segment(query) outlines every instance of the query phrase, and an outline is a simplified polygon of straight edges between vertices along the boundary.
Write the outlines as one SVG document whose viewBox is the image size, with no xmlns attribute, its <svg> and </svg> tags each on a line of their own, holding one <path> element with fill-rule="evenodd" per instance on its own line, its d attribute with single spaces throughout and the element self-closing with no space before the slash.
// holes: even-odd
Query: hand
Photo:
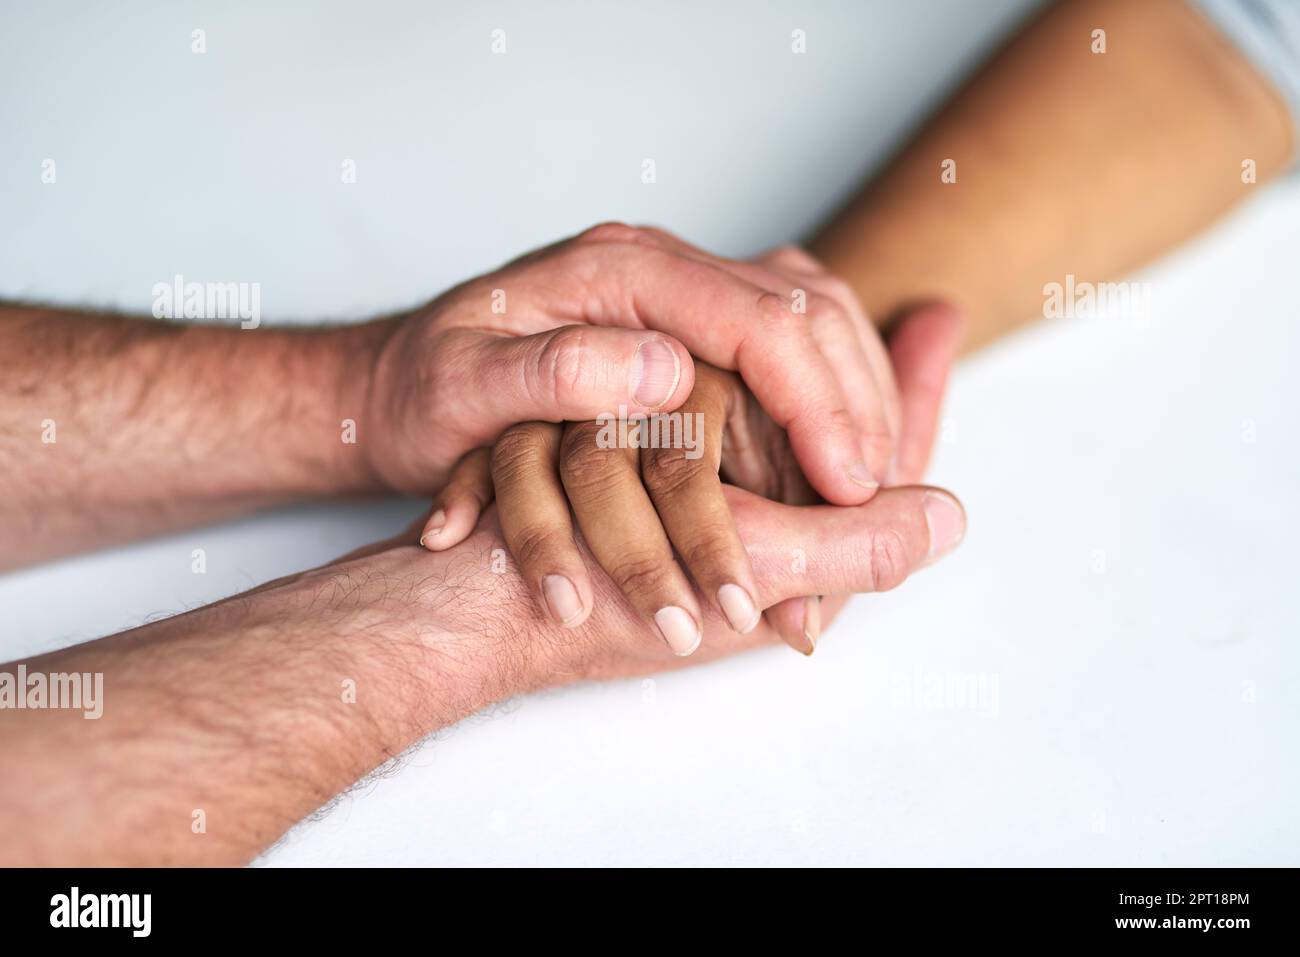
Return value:
<svg viewBox="0 0 1300 957">
<path fill-rule="evenodd" d="M 757 264 L 813 290 L 838 306 L 861 343 L 871 381 L 864 380 L 862 360 L 848 361 L 835 339 L 843 339 L 842 323 L 812 321 L 828 357 L 834 356 L 842 387 L 851 399 L 851 408 L 867 441 L 864 458 L 875 469 L 885 460 L 885 485 L 912 484 L 922 481 L 931 454 L 946 385 L 965 323 L 964 315 L 948 303 L 930 302 L 899 310 L 887 348 L 849 284 L 829 272 L 814 256 L 797 247 L 787 245 L 757 258 Z M 811 655 L 824 624 L 820 597 L 786 600 L 764 611 L 764 617 L 791 647 Z M 735 483 L 789 504 L 805 504 L 816 501 L 799 482 L 784 476 L 777 494 L 763 491 L 764 475 L 760 472 Z"/>
<path fill-rule="evenodd" d="M 584 553 L 600 601 L 582 628 L 562 629 L 538 613 L 517 572 L 499 561 L 503 543 L 491 509 L 473 536 L 452 550 L 433 554 L 416 545 L 417 529 L 321 568 L 273 582 L 219 603 L 22 663 L 33 674 L 103 675 L 109 698 L 100 718 L 87 722 L 78 709 L 33 708 L 0 710 L 5 747 L 0 752 L 0 862 L 30 865 L 225 865 L 245 863 L 331 797 L 434 731 L 506 697 L 577 680 L 651 673 L 675 663 L 713 658 L 775 637 L 765 626 L 742 639 L 706 610 L 703 650 L 691 659 L 674 659 L 646 636 L 639 616 Z M 960 519 L 960 509 L 945 492 L 909 488 L 886 490 L 863 507 L 795 509 L 729 488 L 728 504 L 753 555 L 758 601 L 766 603 L 812 591 L 833 594 L 891 584 L 951 545 L 957 527 L 932 537 L 927 512 Z M 196 840 L 188 814 L 202 807 L 209 830 Z M 793 571 L 789 553 L 797 547 L 807 554 L 806 571 Z"/>
<path fill-rule="evenodd" d="M 737 534 L 724 491 L 723 480 L 776 501 L 805 504 L 818 501 L 796 464 L 785 433 L 761 410 L 736 375 L 697 362 L 695 389 L 678 411 L 639 423 L 606 419 L 570 424 L 522 423 L 505 431 L 490 454 L 481 449 L 461 460 L 435 506 L 420 541 L 435 551 L 455 544 L 476 524 L 480 511 L 495 494 L 503 536 L 540 609 L 561 627 L 580 627 L 592 611 L 594 594 L 577 541 L 574 521 L 587 548 L 651 630 L 677 655 L 690 655 L 702 638 L 697 590 L 738 635 L 752 632 L 761 619 L 751 562 Z M 812 594 L 773 610 L 768 621 L 793 648 L 811 654 L 821 629 L 819 597 Z"/>
<path fill-rule="evenodd" d="M 518 569 L 501 561 L 506 546 L 495 508 L 488 508 L 473 535 L 449 550 L 432 553 L 418 546 L 419 522 L 394 539 L 354 554 L 312 575 L 337 577 L 389 596 L 384 607 L 367 609 L 366 619 L 416 622 L 425 633 L 443 636 L 444 651 L 458 660 L 487 641 L 491 658 L 512 684 L 507 694 L 578 680 L 647 674 L 685 663 L 712 659 L 777 640 L 777 632 L 763 623 L 747 636 L 738 635 L 704 595 L 694 593 L 702 610 L 702 646 L 689 660 L 668 655 L 661 641 L 648 637 L 643 617 L 580 541 L 578 553 L 594 595 L 590 613 L 578 627 L 561 627 L 539 610 Z M 955 548 L 965 533 L 965 517 L 960 505 L 947 491 L 922 487 L 888 488 L 860 507 L 789 507 L 727 485 L 722 492 L 753 567 L 756 604 L 763 607 L 811 595 L 826 595 L 828 618 L 850 593 L 886 590 Z M 504 679 L 496 672 L 479 678 L 493 688 Z"/>
<path fill-rule="evenodd" d="M 832 388 L 852 429 L 861 442 L 864 462 L 873 477 L 888 485 L 920 482 L 929 458 L 946 383 L 965 320 L 953 305 L 935 300 L 900 310 L 887 347 L 850 285 L 827 270 L 814 256 L 797 246 L 781 246 L 748 262 L 715 257 L 659 229 L 640 227 L 641 240 L 720 268 L 784 301 L 784 309 L 809 332 L 833 381 Z M 773 413 L 773 406 L 741 366 L 741 374 L 765 410 Z M 801 466 L 812 459 L 799 448 L 799 437 L 790 435 Z M 715 361 L 683 338 L 697 358 Z M 812 486 L 820 493 L 824 483 L 809 473 Z M 824 500 L 840 505 L 845 503 L 822 493 Z M 799 375 L 811 370 L 812 366 L 800 366 Z M 787 357 L 778 351 L 775 359 L 779 363 Z M 737 366 L 716 362 L 729 370 Z"/>
<path fill-rule="evenodd" d="M 797 246 L 784 246 L 756 258 L 756 264 L 820 296 L 819 310 L 839 313 L 845 321 L 821 320 L 809 308 L 810 324 L 828 359 L 835 365 L 837 377 L 850 403 L 850 410 L 869 447 L 864 452 L 868 466 L 883 471 L 884 485 L 915 484 L 923 478 L 933 447 L 943 396 L 965 323 L 964 315 L 950 303 L 935 301 L 920 303 L 898 311 L 887 345 L 849 284 L 829 272 L 816 258 Z M 843 330 L 850 326 L 862 349 L 856 351 Z"/>
<path fill-rule="evenodd" d="M 800 472 L 787 436 L 751 397 L 738 377 L 698 362 L 695 389 L 668 424 L 702 422 L 693 456 L 681 448 L 602 448 L 601 435 L 613 426 L 603 420 L 560 426 L 542 422 L 522 423 L 506 431 L 491 455 L 480 449 L 461 459 L 435 505 L 420 541 L 432 549 L 450 548 L 468 534 L 496 490 L 505 537 L 541 608 L 557 623 L 576 628 L 591 611 L 592 590 L 578 558 L 570 506 L 587 544 L 651 628 L 679 654 L 690 654 L 700 641 L 700 613 L 674 550 L 698 587 L 738 633 L 748 633 L 758 622 L 750 564 L 736 534 L 722 496 L 721 480 L 791 505 L 822 501 Z M 900 395 L 882 343 L 852 294 L 806 254 L 788 247 L 761 258 L 767 269 L 715 260 L 720 266 L 772 287 L 782 274 L 839 302 L 852 328 L 861 333 L 863 364 L 841 363 L 842 375 L 849 377 L 879 371 L 857 396 L 858 421 L 878 437 L 875 454 L 891 459 L 887 472 L 896 481 L 917 482 L 928 458 L 959 325 L 955 310 L 938 304 L 914 310 L 900 324 L 892 350 L 902 389 Z M 811 654 L 821 629 L 820 597 L 810 596 L 767 609 L 768 621 L 792 647 Z M 685 248 L 683 255 L 706 256 Z"/>
<path fill-rule="evenodd" d="M 769 415 L 790 434 L 791 447 L 812 487 L 828 502 L 853 505 L 869 499 L 888 470 L 891 442 L 885 402 L 868 367 L 872 330 L 833 295 L 823 295 L 824 277 L 794 273 L 789 263 L 738 263 L 710 256 L 662 231 L 607 224 L 525 257 L 498 271 L 455 288 L 422 309 L 384 325 L 367 391 L 366 456 L 372 471 L 386 486 L 423 495 L 443 485 L 453 464 L 468 451 L 489 444 L 514 422 L 584 420 L 626 406 L 629 413 L 675 409 L 689 394 L 695 378 L 691 356 L 737 371 Z M 807 315 L 794 311 L 797 288 L 806 290 Z"/>
<path fill-rule="evenodd" d="M 505 431 L 491 451 L 479 450 L 460 460 L 424 527 L 420 542 L 435 551 L 455 545 L 477 523 L 480 511 L 495 495 L 502 534 L 540 609 L 561 627 L 579 628 L 592 612 L 594 592 L 575 534 L 574 519 L 589 550 L 623 595 L 676 655 L 690 655 L 703 637 L 696 588 L 738 634 L 751 633 L 761 619 L 750 560 L 740 540 L 723 490 L 722 479 L 775 500 L 811 502 L 816 499 L 794 460 L 785 432 L 766 416 L 735 374 L 697 362 L 694 390 L 678 411 L 639 422 L 606 418 L 563 425 L 541 422 L 519 423 Z"/>
</svg>

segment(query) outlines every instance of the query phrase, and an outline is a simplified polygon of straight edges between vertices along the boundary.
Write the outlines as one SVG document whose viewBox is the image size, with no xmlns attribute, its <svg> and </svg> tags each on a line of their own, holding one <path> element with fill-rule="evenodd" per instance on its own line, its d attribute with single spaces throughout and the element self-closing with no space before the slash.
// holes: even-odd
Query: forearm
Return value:
<svg viewBox="0 0 1300 957">
<path fill-rule="evenodd" d="M 490 508 L 469 540 L 437 554 L 417 546 L 417 528 L 321 569 L 276 582 L 205 609 L 23 664 L 30 675 L 102 674 L 102 714 L 88 721 L 79 709 L 32 706 L 14 710 L 14 663 L 0 668 L 0 864 L 238 864 L 256 856 L 299 820 L 429 733 L 508 696 L 585 679 L 641 676 L 744 650 L 778 638 L 765 624 L 742 636 L 705 604 L 702 645 L 690 660 L 672 655 L 585 549 L 580 556 L 593 584 L 592 615 L 573 629 L 553 622 L 536 607 L 518 567 L 508 560 L 496 512 Z M 757 605 L 767 609 L 788 599 L 885 589 L 957 546 L 965 527 L 959 506 L 945 493 L 920 487 L 885 489 L 862 507 L 796 509 L 726 486 L 727 501 L 754 566 Z M 789 562 L 797 550 L 807 562 Z"/>
<path fill-rule="evenodd" d="M 510 692 L 499 661 L 484 650 L 485 641 L 445 633 L 434 623 L 438 612 L 409 588 L 409 579 L 388 578 L 382 558 L 321 569 L 158 624 L 24 663 L 28 674 L 102 674 L 102 716 L 87 720 L 82 710 L 0 709 L 0 856 L 5 864 L 221 865 L 247 863 L 290 827 L 427 734 Z"/>
<path fill-rule="evenodd" d="M 1050 8 L 1010 42 L 811 243 L 812 251 L 852 283 L 877 322 L 887 322 L 903 305 L 920 300 L 943 297 L 964 306 L 971 318 L 967 345 L 977 345 L 1043 312 L 1043 286 L 1073 274 L 1079 282 L 1109 281 L 1190 236 L 1256 188 L 1242 181 L 1242 162 L 1254 159 L 1259 183 L 1283 169 L 1293 149 L 1290 117 L 1278 94 L 1221 34 L 1181 0 L 1069 0 Z M 1092 30 L 1106 31 L 1106 53 L 1092 53 Z M 956 182 L 945 182 L 941 174 L 948 159 Z"/>
<path fill-rule="evenodd" d="M 297 497 L 376 489 L 358 445 L 345 441 L 343 419 L 361 419 L 371 360 L 386 329 L 381 323 L 325 330 L 239 329 L 18 306 L 0 306 L 0 478 L 0 569 L 226 516 Z"/>
</svg>

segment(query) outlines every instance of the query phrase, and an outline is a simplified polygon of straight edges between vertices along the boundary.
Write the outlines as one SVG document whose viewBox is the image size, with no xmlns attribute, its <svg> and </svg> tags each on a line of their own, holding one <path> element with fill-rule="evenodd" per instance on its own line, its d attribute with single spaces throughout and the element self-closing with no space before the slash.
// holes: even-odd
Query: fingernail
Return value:
<svg viewBox="0 0 1300 957">
<path fill-rule="evenodd" d="M 728 583 L 721 586 L 718 591 L 718 601 L 733 630 L 741 634 L 747 634 L 757 627 L 761 616 L 754 602 L 747 591 L 739 585 Z"/>
<path fill-rule="evenodd" d="M 446 521 L 445 509 L 438 509 L 431 517 L 424 532 L 421 537 L 419 542 L 421 546 L 426 546 L 426 540 L 436 537 L 441 531 L 445 525 Z"/>
<path fill-rule="evenodd" d="M 697 649 L 702 639 L 702 634 L 699 626 L 693 617 L 684 609 L 676 606 L 666 606 L 655 613 L 654 618 L 663 638 L 675 655 L 688 656 Z"/>
<path fill-rule="evenodd" d="M 963 539 L 966 526 L 964 511 L 956 500 L 945 494 L 938 492 L 927 492 L 924 499 L 924 511 L 930 535 L 928 561 L 933 562 L 955 548 Z"/>
<path fill-rule="evenodd" d="M 676 390 L 681 374 L 680 362 L 674 350 L 661 339 L 648 339 L 640 344 L 633 361 L 631 375 L 633 397 L 636 403 L 654 409 L 664 404 Z"/>
<path fill-rule="evenodd" d="M 804 618 L 803 633 L 808 645 L 804 655 L 811 655 L 815 650 L 817 642 L 821 632 L 821 596 L 809 596 L 804 599 Z"/>
<path fill-rule="evenodd" d="M 874 477 L 863 460 L 858 459 L 848 467 L 846 471 L 850 480 L 863 487 L 871 489 L 879 488 L 879 483 Z"/>
<path fill-rule="evenodd" d="M 542 589 L 544 598 L 552 618 L 563 625 L 568 625 L 582 615 L 584 609 L 576 589 L 568 578 L 560 575 L 547 575 L 542 580 Z"/>
</svg>

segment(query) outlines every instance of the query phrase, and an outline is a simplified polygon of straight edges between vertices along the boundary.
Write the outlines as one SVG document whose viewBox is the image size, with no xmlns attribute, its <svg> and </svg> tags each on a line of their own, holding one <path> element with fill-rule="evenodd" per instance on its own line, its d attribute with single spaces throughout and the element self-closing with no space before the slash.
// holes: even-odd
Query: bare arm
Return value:
<svg viewBox="0 0 1300 957">
<path fill-rule="evenodd" d="M 390 490 L 432 496 L 464 453 L 490 444 L 515 422 L 582 420 L 625 407 L 630 414 L 669 411 L 684 401 L 693 386 L 693 355 L 739 373 L 766 410 L 786 424 L 801 469 L 825 501 L 859 505 L 879 484 L 864 459 L 869 445 L 875 473 L 883 474 L 890 454 L 886 425 L 849 412 L 850 399 L 861 404 L 870 390 L 858 387 L 870 373 L 865 351 L 824 350 L 816 331 L 747 265 L 706 257 L 665 232 L 606 223 L 476 278 L 405 314 L 361 325 L 324 330 L 240 329 L 0 304 L 0 570 L 306 496 Z M 849 312 L 800 277 L 813 291 L 819 318 L 833 334 L 853 335 Z"/>
<path fill-rule="evenodd" d="M 71 674 L 93 698 L 94 676 L 102 676 L 93 709 L 67 707 L 0 711 L 0 827 L 6 864 L 225 865 L 245 863 L 281 836 L 289 826 L 428 733 L 508 693 L 506 659 L 493 660 L 494 642 L 481 630 L 455 637 L 440 630 L 436 588 L 415 595 L 411 576 L 392 576 L 393 562 L 372 561 L 310 572 L 185 615 L 51 655 L 0 668 L 0 680 L 25 678 L 29 702 L 33 680 L 55 684 Z"/>
<path fill-rule="evenodd" d="M 0 569 L 201 522 L 299 497 L 379 488 L 356 445 L 343 442 L 342 419 L 361 417 L 369 363 L 384 331 L 375 325 L 332 330 L 284 331 L 174 323 L 19 306 L 0 306 L 0 506 Z"/>
<path fill-rule="evenodd" d="M 495 553 L 505 546 L 492 510 L 469 539 L 444 552 L 430 553 L 416 545 L 417 529 L 327 567 L 281 580 L 213 606 L 58 653 L 0 667 L 0 864 L 235 864 L 249 860 L 280 837 L 286 829 L 423 736 L 505 696 L 576 680 L 652 673 L 684 664 L 653 636 L 613 582 L 585 555 L 597 598 L 590 619 L 568 630 L 541 616 L 516 570 L 500 567 Z M 758 601 L 764 606 L 809 595 L 827 595 L 828 615 L 848 592 L 888 588 L 958 545 L 965 525 L 961 509 L 947 493 L 912 486 L 885 490 L 863 506 L 795 509 L 731 488 L 728 498 L 743 538 L 752 548 Z M 691 660 L 708 660 L 778 639 L 767 625 L 738 636 L 715 611 L 704 616 L 703 646 Z M 64 698 L 35 707 L 33 676 L 99 674 L 103 682 L 92 709 Z M 797 572 L 788 558 L 794 548 L 804 549 L 808 567 Z"/>
<path fill-rule="evenodd" d="M 1042 312 L 1043 286 L 1072 274 L 1080 281 L 1108 281 L 1194 234 L 1257 187 L 1242 182 L 1242 162 L 1253 159 L 1261 183 L 1284 168 L 1293 150 L 1292 122 L 1281 97 L 1229 41 L 1182 0 L 1064 0 L 1035 19 L 974 77 L 811 243 L 810 250 L 852 283 L 876 322 L 887 322 L 903 306 L 919 299 L 945 298 L 964 306 L 971 318 L 967 345 L 979 345 Z M 944 160 L 955 160 L 955 183 L 941 180 Z M 1105 30 L 1105 53 L 1093 53 L 1095 29 Z"/>
</svg>

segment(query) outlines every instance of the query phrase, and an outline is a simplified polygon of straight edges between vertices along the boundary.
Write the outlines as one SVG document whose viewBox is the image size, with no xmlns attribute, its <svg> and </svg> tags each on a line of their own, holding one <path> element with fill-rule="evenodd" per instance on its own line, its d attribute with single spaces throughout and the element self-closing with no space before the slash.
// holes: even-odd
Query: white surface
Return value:
<svg viewBox="0 0 1300 957">
<path fill-rule="evenodd" d="M 1294 600 L 1300 456 L 1296 443 L 1300 190 L 1292 185 L 1260 198 L 1208 238 L 1152 271 L 1153 319 L 1048 322 L 962 365 L 954 384 L 933 477 L 964 497 L 972 527 L 960 553 L 891 594 L 857 599 L 810 660 L 776 648 L 670 677 L 565 690 L 515 701 L 446 732 L 274 849 L 268 863 L 1299 864 L 1300 663 Z M 629 8 L 615 16 L 588 4 L 554 14 L 480 3 L 470 13 L 349 4 L 329 16 L 258 13 L 237 4 L 65 13 L 48 4 L 2 14 L 0 61 L 14 78 L 0 103 L 1 293 L 147 309 L 151 284 L 167 277 L 260 281 L 268 317 L 354 316 L 410 302 L 527 247 L 601 218 L 652 220 L 734 255 L 790 238 L 815 221 L 1023 3 L 951 3 L 912 4 L 768 5 L 757 11 Z M 196 606 L 390 533 L 420 506 L 403 501 L 369 506 L 303 507 L 0 578 L 0 658 L 31 654 Z M 917 683 L 982 674 L 989 697 L 971 707 L 908 706 L 900 691 Z M 490 60 L 487 32 L 506 28 L 510 53 Z M 193 26 L 209 30 L 206 60 L 187 53 Z M 359 183 L 338 185 L 338 163 L 357 156 Z M 789 56 L 791 28 L 809 30 L 809 54 Z M 58 157 L 59 183 L 39 185 L 40 159 Z M 659 157 L 660 183 L 638 182 L 643 157 Z M 189 573 L 193 547 L 208 550 L 208 574 Z"/>
</svg>

